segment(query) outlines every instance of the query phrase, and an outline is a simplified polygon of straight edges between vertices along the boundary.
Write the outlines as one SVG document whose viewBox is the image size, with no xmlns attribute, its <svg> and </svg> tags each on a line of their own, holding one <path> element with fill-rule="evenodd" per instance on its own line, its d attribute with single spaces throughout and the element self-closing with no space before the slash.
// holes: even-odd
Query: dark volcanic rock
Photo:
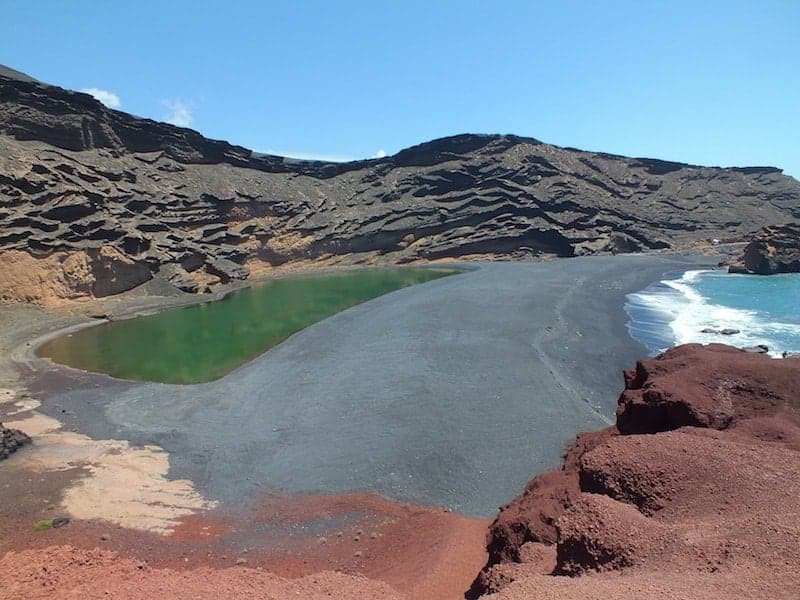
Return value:
<svg viewBox="0 0 800 600">
<path fill-rule="evenodd" d="M 386 158 L 345 163 L 295 160 L 254 153 L 244 148 L 205 138 L 197 132 L 111 110 L 88 95 L 0 74 L 0 251 L 19 250 L 37 257 L 111 246 L 154 272 L 197 255 L 219 273 L 220 281 L 247 277 L 249 261 L 273 266 L 295 261 L 360 264 L 374 262 L 397 263 L 444 258 L 526 258 L 539 255 L 571 256 L 602 252 L 634 252 L 684 248 L 712 240 L 748 235 L 760 228 L 800 217 L 800 183 L 773 168 L 711 168 L 560 148 L 514 135 L 459 135 L 423 143 Z M 217 259 L 235 263 L 241 267 L 214 267 Z"/>
<path fill-rule="evenodd" d="M 782 226 L 766 227 L 746 246 L 740 261 L 730 266 L 729 271 L 737 273 L 747 273 L 765 275 L 780 273 L 800 272 L 800 223 L 792 223 Z"/>
<path fill-rule="evenodd" d="M 539 572 L 539 564 L 527 565 L 523 549 L 530 543 L 542 542 L 556 545 L 555 574 L 576 576 L 591 571 L 622 571 L 639 567 L 680 571 L 699 568 L 714 571 L 731 560 L 730 548 L 740 548 L 763 562 L 798 568 L 791 532 L 785 536 L 769 533 L 792 523 L 797 512 L 796 495 L 800 489 L 800 395 L 796 392 L 800 374 L 800 361 L 774 359 L 719 344 L 704 346 L 693 344 L 674 348 L 654 359 L 642 361 L 625 374 L 625 388 L 619 400 L 616 427 L 579 437 L 567 453 L 562 468 L 539 475 L 529 483 L 522 495 L 502 508 L 488 535 L 489 560 L 467 596 L 474 598 L 510 585 L 512 580 Z M 546 598 L 562 597 L 546 593 L 547 580 L 540 577 L 535 582 Z M 751 521 L 759 525 L 751 529 L 742 524 Z"/>
<path fill-rule="evenodd" d="M 10 454 L 16 451 L 23 446 L 31 442 L 31 438 L 21 431 L 16 429 L 5 428 L 0 421 L 0 460 L 8 458 Z"/>
<path fill-rule="evenodd" d="M 741 333 L 740 329 L 728 328 L 719 329 L 711 328 L 704 328 L 700 331 L 703 333 L 715 334 L 719 335 L 723 335 L 727 336 L 734 335 Z"/>
</svg>

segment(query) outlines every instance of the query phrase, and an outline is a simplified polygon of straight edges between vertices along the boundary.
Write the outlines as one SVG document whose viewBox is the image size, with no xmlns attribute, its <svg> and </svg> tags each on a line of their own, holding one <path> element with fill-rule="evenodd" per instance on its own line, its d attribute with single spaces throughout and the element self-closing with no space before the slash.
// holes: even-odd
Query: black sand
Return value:
<svg viewBox="0 0 800 600">
<path fill-rule="evenodd" d="M 66 426 L 99 438 L 127 439 L 137 444 L 155 444 L 170 452 L 171 476 L 192 479 L 204 496 L 239 503 L 262 491 L 319 492 L 376 491 L 391 498 L 448 506 L 463 513 L 488 516 L 519 491 L 532 474 L 557 465 L 563 446 L 579 431 L 595 429 L 612 421 L 616 398 L 622 386 L 621 371 L 646 352 L 626 334 L 623 297 L 672 272 L 709 264 L 714 259 L 659 256 L 617 256 L 534 263 L 488 263 L 468 273 L 401 290 L 353 308 L 310 327 L 217 382 L 188 386 L 124 382 L 40 363 L 33 390 L 46 401 L 41 409 L 65 422 Z"/>
</svg>

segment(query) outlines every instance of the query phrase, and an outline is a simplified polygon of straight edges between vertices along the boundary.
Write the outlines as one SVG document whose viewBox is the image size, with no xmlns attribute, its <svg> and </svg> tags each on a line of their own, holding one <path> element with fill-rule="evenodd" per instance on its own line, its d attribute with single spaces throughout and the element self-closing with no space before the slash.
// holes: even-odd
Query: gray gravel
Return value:
<svg viewBox="0 0 800 600">
<path fill-rule="evenodd" d="M 206 496 L 238 504 L 260 491 L 323 492 L 376 491 L 392 498 L 448 507 L 467 514 L 490 516 L 535 474 L 557 464 L 564 446 L 580 431 L 600 428 L 612 422 L 616 400 L 622 386 L 621 370 L 645 354 L 645 349 L 627 336 L 623 306 L 625 293 L 641 289 L 670 272 L 710 264 L 714 259 L 659 256 L 621 256 L 561 260 L 550 263 L 483 263 L 470 272 L 403 289 L 345 311 L 308 328 L 220 380 L 191 386 L 125 382 L 41 363 L 33 388 L 47 398 L 43 409 L 73 428 L 95 437 L 125 439 L 137 444 L 158 444 L 171 454 L 171 476 L 191 478 Z"/>
</svg>

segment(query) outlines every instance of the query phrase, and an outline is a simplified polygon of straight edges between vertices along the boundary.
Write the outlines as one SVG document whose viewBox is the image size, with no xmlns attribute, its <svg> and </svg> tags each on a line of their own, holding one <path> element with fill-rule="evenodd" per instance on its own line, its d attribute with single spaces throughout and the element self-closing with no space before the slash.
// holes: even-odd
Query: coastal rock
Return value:
<svg viewBox="0 0 800 600">
<path fill-rule="evenodd" d="M 275 266 L 297 264 L 395 264 L 451 258 L 498 258 L 507 259 L 680 249 L 747 234 L 764 226 L 780 224 L 799 216 L 800 183 L 774 167 L 714 168 L 560 148 L 520 136 L 461 134 L 421 144 L 384 158 L 341 163 L 296 160 L 256 153 L 224 142 L 208 139 L 194 131 L 108 109 L 94 98 L 0 70 L 0 267 L 8 265 L 22 253 L 39 262 L 84 252 L 95 278 L 113 282 L 94 290 L 102 295 L 126 290 L 151 276 L 167 279 L 166 265 L 178 264 L 187 272 L 205 270 L 197 289 L 242 279 Z M 92 291 L 34 293 L 46 269 L 22 269 L 3 295 L 4 276 L 0 268 L 0 295 L 4 301 L 39 301 L 45 297 L 71 298 L 92 295 Z M 100 248 L 112 248 L 132 261 L 120 275 L 121 261 L 114 261 L 114 274 L 95 264 Z M 190 279 L 177 278 L 179 288 L 193 290 Z"/>
<path fill-rule="evenodd" d="M 791 223 L 781 226 L 767 227 L 760 231 L 745 248 L 740 260 L 729 267 L 729 272 L 765 275 L 771 274 L 800 272 L 800 223 Z"/>
<path fill-rule="evenodd" d="M 706 345 L 690 344 L 668 350 L 657 358 L 638 362 L 635 368 L 625 373 L 625 388 L 618 402 L 617 415 L 617 426 L 621 433 L 655 433 L 689 425 L 722 429 L 735 426 L 737 422 L 759 415 L 774 415 L 778 411 L 797 402 L 797 373 L 778 361 L 720 344 Z"/>
<path fill-rule="evenodd" d="M 17 429 L 6 428 L 0 421 L 0 460 L 8 458 L 11 454 L 15 452 L 23 446 L 31 442 L 31 438 L 21 431 Z"/>
<path fill-rule="evenodd" d="M 720 335 L 735 335 L 741 333 L 740 329 L 728 328 L 719 329 L 711 328 L 702 328 L 701 333 L 715 334 Z"/>
<path fill-rule="evenodd" d="M 98 298 L 115 294 L 137 286 L 153 278 L 149 263 L 131 258 L 114 246 L 102 246 L 98 248 L 69 251 L 57 251 L 36 257 L 25 251 L 15 250 L 0 253 L 0 302 L 18 302 L 56 305 L 63 301 L 81 298 Z"/>
<path fill-rule="evenodd" d="M 520 496 L 501 510 L 488 535 L 489 561 L 470 589 L 469 598 L 493 592 L 506 599 L 585 597 L 571 585 L 565 588 L 557 578 L 543 576 L 539 567 L 525 564 L 521 548 L 535 539 L 555 546 L 556 562 L 550 573 L 578 577 L 589 572 L 613 571 L 619 574 L 604 596 L 625 597 L 645 575 L 669 597 L 677 593 L 671 574 L 699 570 L 712 579 L 722 569 L 764 589 L 776 578 L 790 589 L 799 565 L 792 538 L 799 533 L 796 496 L 800 491 L 800 399 L 795 388 L 800 375 L 800 362 L 775 359 L 719 344 L 691 344 L 671 349 L 655 359 L 641 361 L 625 375 L 625 388 L 619 400 L 616 427 L 591 434 L 581 434 L 567 452 L 562 468 L 535 477 Z M 702 591 L 690 597 L 727 597 L 722 584 L 711 596 Z"/>
<path fill-rule="evenodd" d="M 98 298 L 117 294 L 142 284 L 152 278 L 151 268 L 148 264 L 134 260 L 118 249 L 110 246 L 104 246 L 99 249 L 88 251 L 94 281 L 92 287 L 92 295 Z"/>
<path fill-rule="evenodd" d="M 222 283 L 227 283 L 232 280 L 237 279 L 245 279 L 248 275 L 248 269 L 230 260 L 222 258 L 209 260 L 206 264 L 206 268 L 207 272 L 220 278 Z"/>
<path fill-rule="evenodd" d="M 763 344 L 759 344 L 754 346 L 743 347 L 742 350 L 749 353 L 760 354 L 767 354 L 769 351 L 769 347 Z"/>
</svg>

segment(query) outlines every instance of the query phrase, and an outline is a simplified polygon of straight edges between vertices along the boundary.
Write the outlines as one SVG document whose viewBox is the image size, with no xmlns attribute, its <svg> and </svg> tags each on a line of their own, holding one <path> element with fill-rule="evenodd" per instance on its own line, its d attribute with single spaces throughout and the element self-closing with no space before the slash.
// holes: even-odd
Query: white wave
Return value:
<svg viewBox="0 0 800 600">
<path fill-rule="evenodd" d="M 702 274 L 712 272 L 708 270 L 694 270 L 685 272 L 679 279 L 661 281 L 659 286 L 652 286 L 642 292 L 628 295 L 628 303 L 635 308 L 645 308 L 648 312 L 648 319 L 653 323 L 637 323 L 629 325 L 632 332 L 639 331 L 648 334 L 651 339 L 670 340 L 672 346 L 687 343 L 724 343 L 740 347 L 746 347 L 762 344 L 769 347 L 771 356 L 780 356 L 783 351 L 796 351 L 800 349 L 787 341 L 787 337 L 796 340 L 800 345 L 800 324 L 766 320 L 758 311 L 735 308 L 711 302 L 692 285 Z M 740 330 L 735 334 L 703 333 L 703 329 L 719 330 L 724 329 Z M 666 346 L 656 350 L 665 351 Z"/>
</svg>

